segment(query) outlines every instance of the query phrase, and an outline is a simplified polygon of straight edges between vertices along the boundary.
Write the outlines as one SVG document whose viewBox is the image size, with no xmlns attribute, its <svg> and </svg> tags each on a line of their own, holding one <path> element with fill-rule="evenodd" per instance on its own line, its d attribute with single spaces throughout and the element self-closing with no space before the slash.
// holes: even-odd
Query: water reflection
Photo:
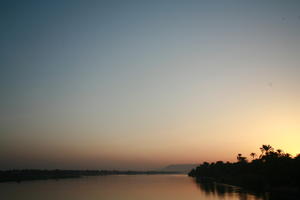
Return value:
<svg viewBox="0 0 300 200">
<path fill-rule="evenodd" d="M 264 193 L 253 192 L 245 190 L 239 187 L 223 184 L 219 184 L 214 182 L 208 181 L 204 182 L 196 182 L 196 184 L 200 190 L 204 193 L 206 197 L 214 199 L 227 199 L 231 200 L 235 199 L 240 200 L 298 200 L 300 199 L 299 190 L 295 191 L 291 190 L 289 191 L 273 190 L 272 192 Z"/>
<path fill-rule="evenodd" d="M 200 182 L 202 183 L 196 182 L 197 185 L 204 194 L 208 197 L 217 197 L 220 199 L 230 199 L 249 200 L 269 200 L 268 194 L 264 193 L 256 193 L 247 191 L 242 189 L 242 188 L 224 184 L 220 184 L 213 182 Z"/>
<path fill-rule="evenodd" d="M 0 199 L 7 200 L 94 200 L 98 200 L 102 199 L 107 200 L 156 200 L 160 199 L 167 200 L 275 200 L 279 196 L 284 197 L 279 200 L 290 200 L 289 195 L 278 195 L 267 197 L 261 194 L 257 194 L 242 190 L 241 188 L 225 185 L 213 183 L 197 183 L 191 178 L 186 175 L 118 175 L 114 176 L 106 176 L 86 177 L 75 179 L 48 180 L 32 181 L 17 183 L 0 183 Z M 296 198 L 295 200 L 299 200 L 300 198 Z"/>
</svg>

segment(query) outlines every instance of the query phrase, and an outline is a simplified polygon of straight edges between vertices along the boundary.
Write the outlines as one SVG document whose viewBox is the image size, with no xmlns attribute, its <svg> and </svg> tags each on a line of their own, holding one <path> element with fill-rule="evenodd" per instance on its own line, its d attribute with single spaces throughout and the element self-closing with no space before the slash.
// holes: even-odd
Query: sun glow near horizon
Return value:
<svg viewBox="0 0 300 200">
<path fill-rule="evenodd" d="M 0 138 L 0 169 L 15 168 L 87 168 L 152 169 L 175 163 L 199 163 L 205 161 L 235 161 L 238 152 L 248 157 L 251 152 L 259 153 L 259 147 L 263 144 L 269 144 L 295 156 L 300 152 L 300 59 L 300 26 L 299 13 L 300 3 L 296 1 L 290 4 L 277 1 L 226 2 L 214 3 L 210 1 L 154 1 L 150 3 L 133 2 L 83 2 L 52 1 L 47 3 L 20 2 L 3 2 L 0 21 L 3 30 L 0 34 L 1 67 Z"/>
</svg>

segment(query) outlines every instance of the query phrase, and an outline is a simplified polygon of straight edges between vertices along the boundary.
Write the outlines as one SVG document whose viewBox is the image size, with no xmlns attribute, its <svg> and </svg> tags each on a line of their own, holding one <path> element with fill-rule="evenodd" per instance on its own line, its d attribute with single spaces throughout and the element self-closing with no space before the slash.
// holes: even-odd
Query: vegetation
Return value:
<svg viewBox="0 0 300 200">
<path fill-rule="evenodd" d="M 106 170 L 53 170 L 41 170 L 31 169 L 29 170 L 14 170 L 0 171 L 0 182 L 8 182 L 12 181 L 17 182 L 32 180 L 53 179 L 74 178 L 78 178 L 84 176 L 93 176 L 114 175 L 127 175 L 148 174 L 148 175 L 155 174 L 176 174 L 180 172 L 162 171 L 128 171 Z"/>
<path fill-rule="evenodd" d="M 189 172 L 189 176 L 195 177 L 198 182 L 212 181 L 240 186 L 251 189 L 265 191 L 288 191 L 299 192 L 300 188 L 300 154 L 294 157 L 280 149 L 276 150 L 270 145 L 264 145 L 260 148 L 261 154 L 256 160 L 256 153 L 250 153 L 252 160 L 250 161 L 245 157 L 240 154 L 237 155 L 237 162 L 232 163 L 220 161 L 212 163 L 205 162 Z"/>
</svg>

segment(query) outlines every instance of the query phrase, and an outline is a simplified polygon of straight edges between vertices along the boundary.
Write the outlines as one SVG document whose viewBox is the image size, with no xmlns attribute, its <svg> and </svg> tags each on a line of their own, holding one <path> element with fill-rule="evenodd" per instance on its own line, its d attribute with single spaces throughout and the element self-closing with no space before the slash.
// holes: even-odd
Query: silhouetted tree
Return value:
<svg viewBox="0 0 300 200">
<path fill-rule="evenodd" d="M 274 149 L 273 148 L 273 147 L 269 145 L 262 145 L 262 147 L 260 147 L 260 149 L 262 153 L 260 157 L 262 157 L 267 154 Z"/>
<path fill-rule="evenodd" d="M 247 158 L 242 156 L 243 155 L 239 153 L 237 156 L 238 163 L 239 162 L 247 162 Z"/>
<path fill-rule="evenodd" d="M 252 158 L 254 160 L 256 156 L 256 153 L 252 152 L 251 154 L 250 152 L 250 155 Z"/>
<path fill-rule="evenodd" d="M 283 150 L 279 149 L 277 149 L 276 151 L 280 156 L 283 152 Z"/>
<path fill-rule="evenodd" d="M 272 189 L 272 187 L 279 188 L 293 188 L 293 190 L 300 191 L 300 154 L 293 158 L 289 153 L 284 153 L 284 151 L 280 149 L 274 150 L 272 146 L 268 145 L 263 145 L 260 148 L 262 155 L 258 159 L 254 159 L 257 154 L 253 153 L 249 154 L 253 159 L 251 162 L 247 162 L 247 158 L 240 153 L 236 156 L 238 162 L 234 163 L 227 162 L 225 163 L 220 161 L 210 164 L 206 162 L 191 171 L 189 175 L 196 178 L 197 181 L 214 181 L 224 183 L 228 183 L 234 185 L 238 185 L 250 188 L 265 190 Z"/>
</svg>

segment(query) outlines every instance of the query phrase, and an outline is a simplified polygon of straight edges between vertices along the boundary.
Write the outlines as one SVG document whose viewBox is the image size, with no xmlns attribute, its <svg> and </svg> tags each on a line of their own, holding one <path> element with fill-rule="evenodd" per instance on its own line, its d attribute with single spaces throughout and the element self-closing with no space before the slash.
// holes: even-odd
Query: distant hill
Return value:
<svg viewBox="0 0 300 200">
<path fill-rule="evenodd" d="M 160 170 L 165 171 L 171 171 L 175 172 L 174 171 L 183 173 L 187 173 L 189 172 L 194 168 L 198 166 L 200 164 L 171 164 L 173 165 L 168 165 L 168 166 Z"/>
</svg>

